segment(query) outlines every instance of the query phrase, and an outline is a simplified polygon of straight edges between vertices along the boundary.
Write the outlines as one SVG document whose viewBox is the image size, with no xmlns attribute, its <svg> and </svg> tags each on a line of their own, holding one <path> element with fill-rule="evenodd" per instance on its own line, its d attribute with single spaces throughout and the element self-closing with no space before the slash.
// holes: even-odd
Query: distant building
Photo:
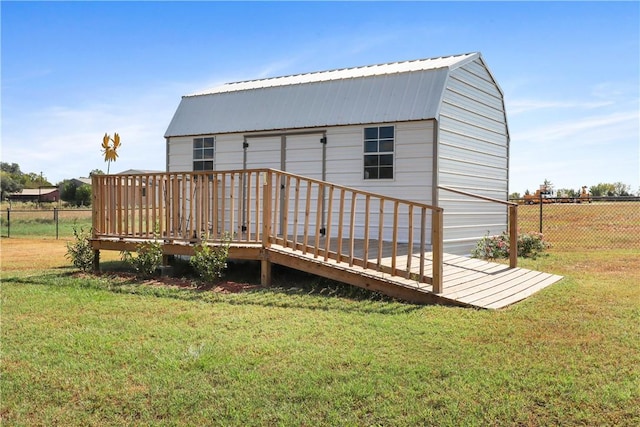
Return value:
<svg viewBox="0 0 640 427">
<path fill-rule="evenodd" d="M 56 202 L 60 200 L 60 192 L 58 188 L 46 187 L 48 188 L 24 189 L 20 192 L 8 193 L 8 199 L 14 202 Z"/>
</svg>

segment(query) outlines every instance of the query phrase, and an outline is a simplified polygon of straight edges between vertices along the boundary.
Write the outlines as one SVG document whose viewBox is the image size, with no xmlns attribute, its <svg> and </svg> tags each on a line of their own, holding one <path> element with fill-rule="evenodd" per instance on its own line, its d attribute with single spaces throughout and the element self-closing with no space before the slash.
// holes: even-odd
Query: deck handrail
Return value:
<svg viewBox="0 0 640 427">
<path fill-rule="evenodd" d="M 442 268 L 443 246 L 442 236 L 443 208 L 383 195 L 278 170 L 265 168 L 216 171 L 144 173 L 117 175 L 93 175 L 93 239 L 108 238 L 125 239 L 158 237 L 166 242 L 194 243 L 203 241 L 217 243 L 229 232 L 234 244 L 260 244 L 266 252 L 272 243 L 326 262 L 343 263 L 431 284 L 433 292 L 442 293 Z M 432 252 L 431 278 L 424 272 L 429 244 Z M 356 248 L 356 240 L 362 240 L 362 249 Z M 263 259 L 263 267 L 269 267 L 266 254 Z M 390 258 L 391 267 L 386 266 L 385 258 Z M 429 242 L 426 233 L 429 226 L 431 231 Z"/>
<path fill-rule="evenodd" d="M 447 191 L 466 196 L 477 199 L 508 206 L 508 220 L 509 242 L 510 247 L 509 256 L 510 268 L 517 268 L 517 243 L 518 239 L 517 218 L 517 210 L 518 204 L 516 203 L 480 195 L 468 192 L 445 186 L 438 185 L 438 189 Z"/>
</svg>

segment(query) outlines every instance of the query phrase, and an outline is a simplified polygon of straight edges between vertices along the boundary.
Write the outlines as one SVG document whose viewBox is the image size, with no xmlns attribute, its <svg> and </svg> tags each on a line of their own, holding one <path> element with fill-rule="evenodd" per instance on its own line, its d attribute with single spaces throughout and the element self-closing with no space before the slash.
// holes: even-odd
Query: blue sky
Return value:
<svg viewBox="0 0 640 427">
<path fill-rule="evenodd" d="M 53 183 L 72 177 L 85 176 L 93 169 L 107 169 L 99 148 L 104 133 L 120 132 L 123 145 L 111 171 L 165 168 L 165 144 L 163 135 L 182 96 L 227 82 L 480 51 L 505 94 L 511 138 L 511 191 L 533 190 L 547 178 L 560 189 L 620 181 L 640 191 L 640 11 L 639 2 L 343 2 L 231 2 L 100 2 L 1 2 L 2 161 L 19 164 L 23 172 L 42 172 Z"/>
</svg>

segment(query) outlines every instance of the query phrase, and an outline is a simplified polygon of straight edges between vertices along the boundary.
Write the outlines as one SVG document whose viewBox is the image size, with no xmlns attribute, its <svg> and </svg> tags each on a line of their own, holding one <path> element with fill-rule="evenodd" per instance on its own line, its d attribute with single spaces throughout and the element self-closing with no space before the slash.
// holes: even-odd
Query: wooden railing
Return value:
<svg viewBox="0 0 640 427">
<path fill-rule="evenodd" d="M 194 243 L 204 241 L 215 243 L 227 238 L 237 245 L 260 245 L 267 250 L 272 245 L 327 262 L 335 262 L 374 270 L 431 284 L 434 292 L 442 293 L 442 208 L 385 196 L 271 169 L 119 175 L 93 175 L 93 239 L 148 239 L 156 237 L 168 242 Z"/>
<path fill-rule="evenodd" d="M 518 237 L 517 220 L 517 210 L 518 204 L 507 201 L 479 195 L 444 186 L 438 186 L 439 189 L 477 199 L 499 204 L 506 205 L 508 208 L 508 221 L 509 243 L 509 248 L 515 248 L 515 250 L 509 250 L 510 268 L 517 268 L 517 241 Z"/>
</svg>

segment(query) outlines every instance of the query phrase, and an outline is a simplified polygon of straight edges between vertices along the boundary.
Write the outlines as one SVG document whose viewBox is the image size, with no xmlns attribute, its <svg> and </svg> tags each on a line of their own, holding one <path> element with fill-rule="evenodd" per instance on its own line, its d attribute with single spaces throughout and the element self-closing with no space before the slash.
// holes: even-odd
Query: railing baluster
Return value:
<svg viewBox="0 0 640 427">
<path fill-rule="evenodd" d="M 255 222 L 256 236 L 256 241 L 260 241 L 261 232 L 260 231 L 260 219 L 263 217 L 260 214 L 260 189 L 263 187 L 260 184 L 260 177 L 262 176 L 262 172 L 256 172 L 256 198 L 255 196 L 256 202 Z"/>
<path fill-rule="evenodd" d="M 337 251 L 336 258 L 337 262 L 342 262 L 342 248 L 343 238 L 344 216 L 345 194 L 345 189 L 341 187 L 340 192 L 339 217 L 338 225 L 337 246 Z"/>
<path fill-rule="evenodd" d="M 409 204 L 408 207 L 408 238 L 407 261 L 406 266 L 407 278 L 411 278 L 411 271 L 413 251 L 413 205 Z"/>
<path fill-rule="evenodd" d="M 230 175 L 229 207 L 230 216 L 229 223 L 229 227 L 232 240 L 235 240 L 236 235 L 235 230 L 236 230 L 235 219 L 235 194 L 236 190 L 235 185 L 236 179 L 236 174 L 232 172 Z"/>
<path fill-rule="evenodd" d="M 368 193 L 365 197 L 365 204 L 364 227 L 364 231 L 363 254 L 363 258 L 365 267 L 368 268 L 369 243 L 370 218 L 370 203 L 371 197 Z"/>
<path fill-rule="evenodd" d="M 220 202 L 221 206 L 220 213 L 220 219 L 221 225 L 220 230 L 220 234 L 217 238 L 221 238 L 227 230 L 226 229 L 226 197 L 227 177 L 226 179 L 227 174 L 223 172 L 221 175 Z"/>
<path fill-rule="evenodd" d="M 220 230 L 219 221 L 220 204 L 219 197 L 219 183 L 220 181 L 217 175 L 214 175 L 213 181 L 212 196 L 212 220 L 211 239 L 218 239 L 218 231 Z"/>
<path fill-rule="evenodd" d="M 311 181 L 307 180 L 306 193 L 306 204 L 305 208 L 304 229 L 303 251 L 303 255 L 307 253 L 308 245 L 309 220 L 310 212 L 311 190 Z"/>
<path fill-rule="evenodd" d="M 350 233 L 349 237 L 350 241 L 349 256 L 349 265 L 350 267 L 354 265 L 355 251 L 355 228 L 356 206 L 356 201 L 357 195 L 356 191 L 352 191 L 351 203 L 350 210 Z M 364 266 L 366 269 L 366 260 Z"/>
<path fill-rule="evenodd" d="M 383 249 L 384 227 L 384 199 L 380 198 L 379 203 L 379 218 L 378 241 L 377 268 L 381 268 L 382 253 Z"/>
<path fill-rule="evenodd" d="M 318 188 L 316 208 L 316 217 L 315 224 L 316 222 L 315 233 L 314 257 L 317 258 L 319 254 L 320 236 L 323 206 L 324 184 L 317 184 Z"/>
<path fill-rule="evenodd" d="M 246 242 L 251 240 L 251 213 L 250 215 L 251 209 L 251 182 L 252 172 L 248 171 L 245 176 L 246 176 L 246 184 L 245 192 L 246 190 L 245 213 L 244 223 L 245 237 Z"/>
<path fill-rule="evenodd" d="M 278 222 L 279 218 L 280 207 L 281 181 L 281 176 L 277 173 L 273 173 L 275 190 L 272 207 L 273 211 L 273 224 L 271 230 L 274 236 L 274 237 L 278 236 L 281 232 Z"/>
<path fill-rule="evenodd" d="M 300 178 L 296 176 L 295 181 L 295 189 L 294 193 L 295 197 L 294 208 L 293 231 L 293 248 L 297 250 L 298 242 L 298 212 L 299 208 L 300 188 Z"/>
<path fill-rule="evenodd" d="M 422 283 L 424 280 L 425 259 L 426 243 L 426 222 L 427 210 L 423 207 L 421 210 L 421 221 L 420 244 L 420 256 L 419 273 L 420 277 L 419 279 Z"/>
<path fill-rule="evenodd" d="M 397 275 L 397 256 L 398 234 L 398 225 L 399 207 L 399 203 L 397 200 L 394 204 L 394 215 L 393 219 L 392 240 L 392 244 L 391 253 L 392 261 L 391 259 L 392 265 L 392 275 Z"/>
<path fill-rule="evenodd" d="M 327 214 L 327 218 L 325 226 L 325 249 L 324 260 L 327 261 L 329 256 L 330 249 L 331 233 L 332 209 L 334 186 L 330 184 L 329 189 L 328 203 Z"/>
<path fill-rule="evenodd" d="M 283 246 L 286 247 L 288 246 L 288 226 L 289 208 L 290 186 L 290 176 L 283 176 L 285 184 L 284 199 L 284 204 L 282 212 L 283 216 L 282 226 L 283 228 L 282 232 L 283 240 Z"/>
</svg>

